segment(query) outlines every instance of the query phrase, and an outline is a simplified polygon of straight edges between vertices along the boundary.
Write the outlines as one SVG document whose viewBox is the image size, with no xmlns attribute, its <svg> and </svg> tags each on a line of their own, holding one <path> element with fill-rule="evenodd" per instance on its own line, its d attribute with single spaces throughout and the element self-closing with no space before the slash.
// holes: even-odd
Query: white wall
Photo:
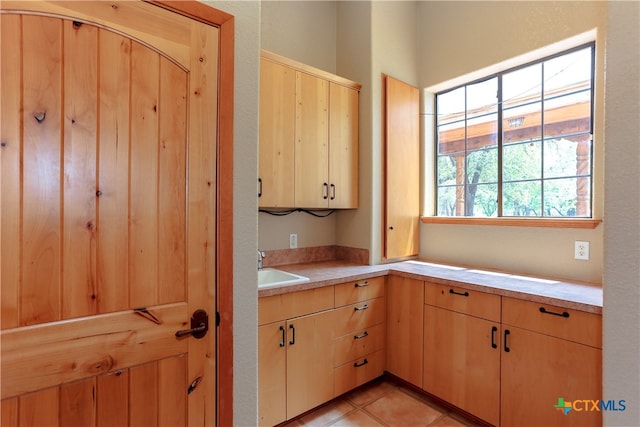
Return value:
<svg viewBox="0 0 640 427">
<path fill-rule="evenodd" d="M 440 90 L 462 82 L 461 78 L 477 78 L 488 75 L 498 63 L 505 67 L 524 63 L 596 37 L 596 69 L 594 153 L 594 218 L 601 219 L 603 214 L 604 150 L 604 54 L 607 8 L 607 2 L 528 2 L 487 2 L 483 1 L 449 2 L 419 2 L 420 84 L 422 88 L 436 87 Z M 479 226 L 459 226 L 435 224 L 421 224 L 420 258 L 444 262 L 515 271 L 523 273 L 600 283 L 602 278 L 604 226 L 600 225 L 593 230 Z M 580 261 L 573 259 L 575 240 L 590 241 L 590 261 Z M 433 157 L 433 131 L 425 132 L 427 142 L 426 163 Z M 428 189 L 433 186 L 433 174 L 428 174 L 423 182 Z M 433 198 L 426 200 L 426 214 L 433 214 Z M 432 115 L 424 115 L 423 124 L 427 129 L 433 120 Z"/>
<path fill-rule="evenodd" d="M 609 2 L 609 29 L 607 35 L 607 64 L 605 137 L 606 141 L 605 187 L 604 290 L 604 399 L 626 399 L 627 409 L 623 412 L 605 412 L 604 424 L 608 426 L 640 426 L 640 213 L 640 61 L 640 2 Z"/>
<path fill-rule="evenodd" d="M 332 73 L 336 72 L 337 5 L 335 1 L 262 1 L 261 18 L 261 48 Z M 298 247 L 309 247 L 335 244 L 337 214 L 325 218 L 319 219 L 305 213 L 297 213 L 287 216 L 275 217 L 265 213 L 259 213 L 259 249 L 264 250 L 289 249 L 289 234 L 298 233 Z"/>
<path fill-rule="evenodd" d="M 256 190 L 257 168 L 259 55 L 259 25 L 260 3 L 256 1 L 209 1 L 211 6 L 235 16 L 235 63 L 234 136 L 234 247 L 233 251 L 234 263 L 233 305 L 234 315 L 233 361 L 234 389 L 233 397 L 234 425 L 241 426 L 257 425 L 257 270 L 255 266 L 257 243 L 257 209 Z"/>
</svg>

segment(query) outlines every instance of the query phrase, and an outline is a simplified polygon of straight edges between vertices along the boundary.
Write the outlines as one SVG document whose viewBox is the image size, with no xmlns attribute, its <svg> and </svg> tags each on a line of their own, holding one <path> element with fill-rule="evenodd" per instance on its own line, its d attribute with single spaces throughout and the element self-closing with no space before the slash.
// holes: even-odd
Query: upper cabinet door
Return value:
<svg viewBox="0 0 640 427">
<path fill-rule="evenodd" d="M 384 213 L 384 258 L 393 259 L 417 255 L 419 250 L 419 153 L 419 93 L 418 89 L 391 77 L 384 75 L 384 120 L 385 166 Z"/>
<path fill-rule="evenodd" d="M 328 169 L 329 137 L 328 108 L 329 96 L 329 81 L 301 72 L 297 72 L 296 85 L 296 126 L 295 149 L 295 207 L 308 208 L 319 208 L 328 207 L 329 190 Z"/>
<path fill-rule="evenodd" d="M 291 68 L 266 59 L 261 59 L 260 80 L 260 112 L 259 135 L 259 207 L 292 207 L 294 203 L 294 154 L 296 90 L 296 72 Z"/>
<path fill-rule="evenodd" d="M 346 209 L 358 207 L 358 146 L 359 118 L 358 109 L 360 84 L 267 51 L 261 52 L 260 111 L 259 174 L 258 191 L 260 208 Z"/>
<path fill-rule="evenodd" d="M 331 82 L 330 87 L 330 118 L 329 123 L 330 127 L 329 168 L 329 208 L 358 208 L 358 155 L 359 127 L 359 91 Z"/>
</svg>

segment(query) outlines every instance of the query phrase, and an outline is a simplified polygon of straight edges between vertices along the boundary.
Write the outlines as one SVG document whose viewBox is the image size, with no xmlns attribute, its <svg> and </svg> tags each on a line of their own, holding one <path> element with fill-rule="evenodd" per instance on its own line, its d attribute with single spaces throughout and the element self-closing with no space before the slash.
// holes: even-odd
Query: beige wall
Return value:
<svg viewBox="0 0 640 427">
<path fill-rule="evenodd" d="M 258 112 L 259 48 L 259 25 L 260 3 L 256 1 L 210 1 L 206 4 L 235 16 L 234 144 L 234 168 L 233 201 L 234 205 L 233 290 L 233 379 L 234 387 L 233 398 L 234 426 L 248 426 L 257 425 L 257 269 L 247 268 L 255 264 L 257 245 L 257 201 L 255 196 L 257 173 Z"/>
<path fill-rule="evenodd" d="M 425 98 L 429 98 L 429 91 L 441 90 L 470 78 L 479 78 L 499 69 L 520 64 L 595 38 L 597 43 L 596 86 L 596 119 L 594 141 L 594 218 L 603 218 L 604 150 L 604 52 L 607 10 L 607 2 L 419 2 L 420 38 L 420 86 L 428 89 Z M 525 273 L 601 283 L 603 267 L 603 225 L 591 230 L 561 230 L 541 228 L 437 225 L 433 224 L 421 224 L 420 257 L 437 261 L 516 271 Z M 426 147 L 424 162 L 428 167 L 432 167 L 433 147 L 432 115 L 425 115 L 424 119 Z M 574 244 L 575 240 L 590 241 L 590 261 L 574 260 Z M 429 192 L 424 204 L 425 214 L 433 214 L 433 193 Z M 425 187 L 430 190 L 433 186 L 433 174 L 429 173 L 423 180 Z M 427 104 L 422 112 L 433 112 Z"/>
<path fill-rule="evenodd" d="M 638 2 L 611 2 L 608 15 L 607 114 L 605 135 L 607 140 L 606 205 L 604 231 L 604 287 L 604 399 L 626 399 L 627 411 L 604 413 L 605 425 L 616 426 L 640 425 L 640 377 L 638 362 L 640 351 L 640 273 L 639 186 L 640 166 L 639 126 L 640 36 L 638 32 L 640 11 Z M 209 4 L 236 16 L 235 82 L 234 193 L 234 425 L 248 426 L 257 424 L 257 291 L 255 285 L 258 274 L 254 269 L 258 222 L 256 194 L 257 165 L 258 77 L 258 51 L 260 47 L 260 1 L 216 1 Z M 340 2 L 339 7 L 343 14 L 338 20 L 337 32 L 357 37 L 347 49 L 338 49 L 336 67 L 351 72 L 372 67 L 372 47 L 367 39 L 372 30 L 372 7 L 370 2 Z M 379 225 L 372 222 L 373 211 L 380 209 L 373 194 L 380 186 L 374 183 L 373 158 L 380 156 L 369 141 L 379 137 L 379 103 L 374 103 L 373 98 L 379 95 L 372 90 L 362 94 L 365 115 L 361 122 L 363 139 L 369 146 L 364 167 L 372 182 L 361 183 L 360 190 L 369 192 L 360 198 L 367 202 L 360 215 L 350 215 L 355 227 L 365 226 L 354 239 L 358 239 Z M 555 19 L 537 10 L 532 17 L 523 15 L 523 21 L 540 23 L 539 28 L 532 30 L 546 45 L 553 40 L 544 39 L 548 21 Z M 448 77 L 430 77 L 428 70 L 434 60 L 432 55 L 425 55 L 421 60 L 419 80 L 423 88 Z M 474 25 L 474 16 L 463 10 L 461 16 L 450 10 L 441 16 L 442 22 L 450 15 L 450 24 L 464 15 L 464 25 Z M 352 78 L 372 87 L 379 76 L 370 71 L 363 79 Z M 429 5 L 420 3 L 420 29 L 425 31 L 424 8 Z M 443 228 L 437 240 L 446 248 L 447 230 Z M 585 2 L 585 12 L 576 11 L 576 16 L 603 5 L 598 6 Z M 508 239 L 519 239 L 519 230 L 502 230 L 514 236 Z M 491 57 L 482 67 L 506 58 Z M 350 54 L 359 64 L 347 66 Z M 574 236 L 564 236 L 561 241 L 571 241 Z M 471 69 L 459 69 L 458 73 L 468 73 Z M 485 232 L 485 240 L 496 233 Z M 350 32 L 349 21 L 357 28 Z M 471 234 L 483 233 L 477 227 Z M 431 241 L 424 241 L 423 246 L 432 245 Z M 369 243 L 373 238 L 366 235 L 365 240 Z M 552 7 L 563 7 L 561 2 Z M 429 238 L 428 230 L 422 237 Z"/>
<path fill-rule="evenodd" d="M 608 399 L 625 399 L 628 409 L 624 412 L 605 412 L 604 417 L 604 426 L 640 426 L 640 334 L 640 133 L 640 7 L 640 2 L 609 2 L 609 29 L 607 39 L 606 119 L 605 123 L 606 155 L 604 235 L 605 262 L 604 267 L 604 306 L 603 310 L 604 332 L 603 368 L 604 385 L 603 398 Z"/>
<path fill-rule="evenodd" d="M 337 3 L 333 1 L 265 1 L 261 3 L 261 48 L 327 71 L 335 74 L 336 70 Z M 288 216 L 274 217 L 265 213 L 259 213 L 259 236 L 258 247 L 262 250 L 289 249 L 289 234 L 298 233 L 299 247 L 309 247 L 335 244 L 337 214 L 325 218 L 319 219 L 305 213 L 296 213 Z"/>
</svg>

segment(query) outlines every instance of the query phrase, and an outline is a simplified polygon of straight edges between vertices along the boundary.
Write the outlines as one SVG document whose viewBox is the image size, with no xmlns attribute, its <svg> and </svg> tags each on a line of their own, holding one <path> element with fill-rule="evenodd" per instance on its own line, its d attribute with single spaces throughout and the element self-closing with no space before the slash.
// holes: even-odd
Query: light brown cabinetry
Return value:
<svg viewBox="0 0 640 427">
<path fill-rule="evenodd" d="M 258 351 L 259 381 L 258 386 L 259 408 L 259 425 L 264 426 L 277 425 L 381 375 L 384 370 L 385 277 L 378 277 L 302 291 L 259 298 L 258 328 L 259 342 Z"/>
<path fill-rule="evenodd" d="M 358 201 L 358 104 L 360 85 L 351 81 L 263 50 L 261 61 L 259 169 L 259 207 L 339 208 L 356 208 Z"/>
<path fill-rule="evenodd" d="M 294 205 L 294 161 L 296 82 L 296 72 L 291 68 L 273 61 L 262 59 L 260 71 L 259 168 L 259 206 L 278 207 L 290 207 Z"/>
<path fill-rule="evenodd" d="M 425 286 L 424 349 L 424 371 L 423 388 L 430 393 L 494 425 L 499 425 L 500 408 L 500 296 L 426 282 Z"/>
<path fill-rule="evenodd" d="M 336 309 L 334 322 L 335 326 L 334 357 L 333 356 L 335 378 L 334 387 L 334 395 L 338 396 L 381 375 L 384 370 L 385 277 L 379 277 L 336 285 L 335 290 Z"/>
<path fill-rule="evenodd" d="M 420 179 L 419 160 L 420 156 L 419 133 L 419 89 L 388 76 L 384 76 L 384 171 L 384 258 L 391 259 L 406 257 L 418 254 L 419 248 L 419 234 L 420 196 L 419 187 Z"/>
<path fill-rule="evenodd" d="M 566 426 L 602 426 L 602 411 L 592 409 L 591 400 L 602 399 L 602 354 L 601 347 L 602 327 L 600 315 L 553 306 L 503 297 L 502 329 L 501 400 L 501 426 L 536 426 L 543 425 Z M 561 398 L 575 406 L 565 417 L 561 408 L 555 408 Z"/>
<path fill-rule="evenodd" d="M 422 388 L 423 370 L 423 320 L 424 298 L 424 282 L 419 280 L 391 275 L 387 279 L 387 319 L 386 370 L 391 373 L 417 386 Z"/>
<path fill-rule="evenodd" d="M 259 424 L 266 426 L 280 423 L 333 398 L 333 362 L 332 358 L 333 332 L 333 286 L 317 289 L 263 298 L 259 299 L 259 345 L 258 352 L 259 374 Z"/>
</svg>

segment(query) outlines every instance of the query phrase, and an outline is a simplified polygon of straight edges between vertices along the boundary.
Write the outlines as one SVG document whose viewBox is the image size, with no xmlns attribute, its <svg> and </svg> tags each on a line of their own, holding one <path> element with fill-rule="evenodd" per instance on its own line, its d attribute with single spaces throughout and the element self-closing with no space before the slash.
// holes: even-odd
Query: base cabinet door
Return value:
<svg viewBox="0 0 640 427">
<path fill-rule="evenodd" d="M 258 327 L 259 343 L 258 365 L 259 369 L 259 426 L 274 426 L 332 399 L 334 387 L 333 344 L 334 335 L 333 310 L 327 311 L 263 325 Z"/>
<path fill-rule="evenodd" d="M 422 388 L 423 371 L 423 321 L 424 299 L 424 281 L 390 275 L 387 282 L 387 319 L 386 370 L 391 373 L 417 386 Z"/>
<path fill-rule="evenodd" d="M 333 398 L 334 384 L 333 360 L 334 316 L 334 311 L 328 311 L 292 319 L 287 322 L 287 370 L 286 374 L 287 394 L 287 419 L 290 419 Z"/>
<path fill-rule="evenodd" d="M 502 332 L 501 411 L 501 423 L 502 427 L 549 426 L 602 426 L 602 410 L 594 408 L 593 401 L 602 399 L 602 358 L 601 349 L 515 327 L 505 325 Z"/>
<path fill-rule="evenodd" d="M 259 405 L 259 426 L 273 426 L 286 420 L 286 322 L 277 322 L 259 326 L 258 331 L 258 351 L 259 385 L 258 391 Z"/>
<path fill-rule="evenodd" d="M 494 425 L 499 425 L 500 407 L 500 350 L 499 346 L 500 332 L 500 324 L 487 320 L 425 304 L 425 314 L 424 371 L 423 388 L 430 393 Z"/>
</svg>

